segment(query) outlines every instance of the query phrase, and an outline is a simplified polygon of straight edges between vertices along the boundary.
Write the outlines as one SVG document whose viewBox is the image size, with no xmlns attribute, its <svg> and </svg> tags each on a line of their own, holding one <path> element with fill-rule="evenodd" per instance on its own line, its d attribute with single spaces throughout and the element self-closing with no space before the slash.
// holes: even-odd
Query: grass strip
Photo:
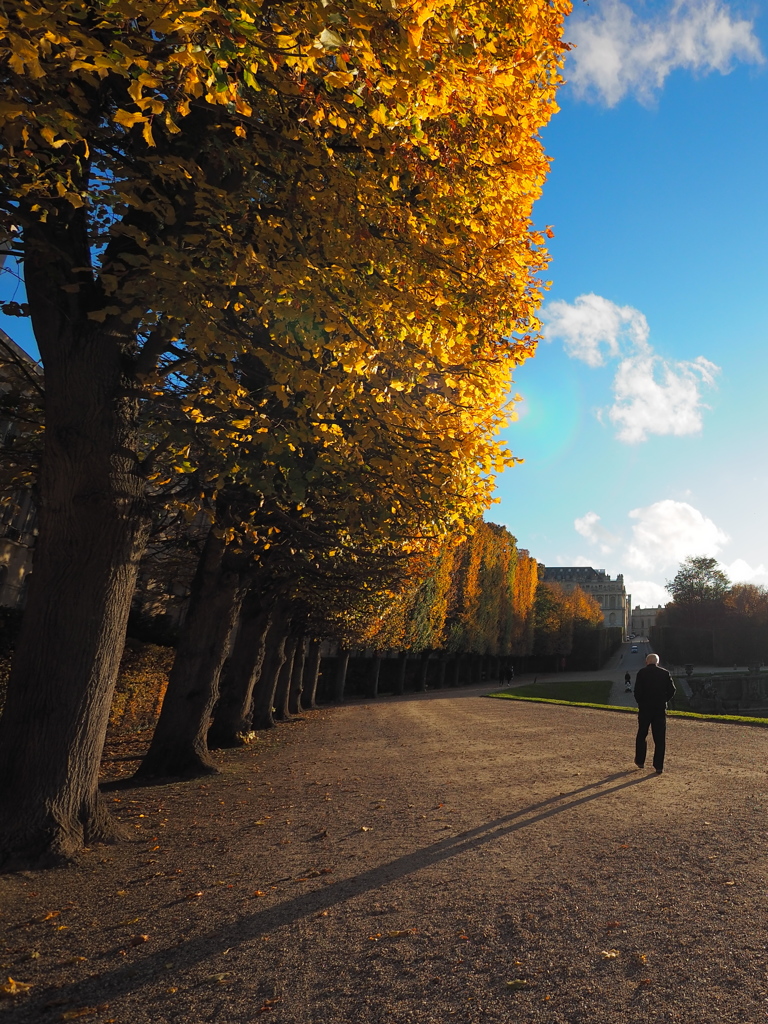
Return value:
<svg viewBox="0 0 768 1024">
<path fill-rule="evenodd" d="M 508 688 L 511 693 L 522 696 L 547 698 L 585 703 L 608 704 L 612 685 L 611 680 L 602 679 L 588 680 L 561 680 L 557 679 L 527 683 Z"/>
<path fill-rule="evenodd" d="M 569 706 L 636 714 L 638 709 L 627 706 L 615 706 L 611 705 L 532 696 L 524 696 L 508 692 L 498 692 L 484 695 L 493 698 L 504 699 Z M 768 719 L 743 716 L 715 715 L 685 711 L 668 710 L 667 716 L 730 724 L 743 724 L 761 727 L 768 727 Z"/>
</svg>

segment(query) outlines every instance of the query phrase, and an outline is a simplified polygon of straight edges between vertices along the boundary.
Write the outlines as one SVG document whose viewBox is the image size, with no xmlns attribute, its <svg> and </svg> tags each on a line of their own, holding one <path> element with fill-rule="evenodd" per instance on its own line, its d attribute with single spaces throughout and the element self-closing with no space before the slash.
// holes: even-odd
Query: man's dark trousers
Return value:
<svg viewBox="0 0 768 1024">
<path fill-rule="evenodd" d="M 636 740 L 635 762 L 640 765 L 644 764 L 647 751 L 647 735 L 650 727 L 654 742 L 653 768 L 657 771 L 662 771 L 664 766 L 666 725 L 666 708 L 646 708 L 639 708 L 638 715 L 638 728 Z"/>
</svg>

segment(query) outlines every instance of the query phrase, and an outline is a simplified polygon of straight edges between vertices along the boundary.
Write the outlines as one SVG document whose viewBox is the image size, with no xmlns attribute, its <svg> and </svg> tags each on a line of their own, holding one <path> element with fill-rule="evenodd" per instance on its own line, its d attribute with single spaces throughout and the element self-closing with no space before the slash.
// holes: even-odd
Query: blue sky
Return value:
<svg viewBox="0 0 768 1024">
<path fill-rule="evenodd" d="M 498 503 L 487 517 L 508 527 L 533 556 L 548 565 L 588 565 L 623 574 L 635 605 L 666 603 L 665 585 L 686 555 L 715 555 L 734 580 L 768 584 L 768 487 L 764 451 L 768 435 L 768 187 L 768 10 L 756 4 L 707 0 L 623 4 L 606 0 L 577 1 L 565 37 L 578 45 L 568 57 L 558 113 L 543 135 L 553 170 L 534 212 L 538 225 L 553 224 L 551 284 L 543 309 L 546 341 L 516 375 L 519 419 L 504 434 L 522 464 L 498 479 Z"/>
<path fill-rule="evenodd" d="M 768 584 L 768 477 L 764 467 L 768 425 L 766 386 L 768 379 L 768 9 L 746 0 L 633 0 L 631 5 L 612 0 L 577 1 L 565 37 L 578 44 L 568 57 L 559 113 L 543 133 L 553 170 L 534 213 L 539 226 L 554 224 L 550 289 L 544 305 L 547 338 L 534 358 L 518 370 L 519 418 L 505 433 L 510 446 L 525 462 L 498 479 L 498 503 L 487 517 L 508 527 L 533 556 L 548 565 L 590 565 L 624 575 L 635 605 L 665 603 L 664 584 L 687 554 L 715 555 L 734 579 Z M 0 326 L 29 350 L 36 352 L 27 321 L 0 316 Z M 23 289 L 11 296 L 6 275 L 2 295 L 24 301 Z"/>
</svg>

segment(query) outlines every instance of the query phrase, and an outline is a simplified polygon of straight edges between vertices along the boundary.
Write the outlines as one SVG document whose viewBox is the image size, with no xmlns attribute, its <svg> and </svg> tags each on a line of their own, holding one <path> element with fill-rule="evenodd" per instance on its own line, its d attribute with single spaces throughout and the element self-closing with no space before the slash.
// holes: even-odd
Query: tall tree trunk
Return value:
<svg viewBox="0 0 768 1024">
<path fill-rule="evenodd" d="M 445 655 L 440 654 L 439 661 L 438 678 L 436 684 L 436 688 L 441 689 L 445 687 L 446 673 L 447 664 Z"/>
<path fill-rule="evenodd" d="M 380 655 L 376 655 L 372 658 L 371 675 L 371 684 L 370 695 L 375 700 L 378 696 L 379 681 L 382 659 Z"/>
<path fill-rule="evenodd" d="M 302 637 L 297 643 L 292 670 L 289 690 L 288 707 L 290 714 L 297 715 L 303 711 L 302 702 L 304 671 L 307 643 Z"/>
<path fill-rule="evenodd" d="M 274 716 L 276 721 L 289 721 L 291 716 L 289 706 L 290 687 L 294 662 L 299 640 L 295 637 L 288 637 L 285 644 L 285 659 L 278 676 L 274 702 Z"/>
<path fill-rule="evenodd" d="M 138 402 L 127 396 L 132 383 L 125 375 L 120 328 L 88 321 L 82 293 L 62 292 L 74 279 L 71 267 L 87 265 L 88 250 L 83 218 L 72 225 L 63 214 L 49 225 L 25 228 L 25 274 L 33 326 L 45 368 L 45 444 L 38 491 L 39 533 L 23 626 L 16 650 L 0 731 L 0 863 L 7 865 L 44 864 L 64 860 L 85 844 L 115 836 L 116 828 L 98 797 L 98 771 L 139 561 L 149 536 L 144 483 L 137 448 Z M 42 236 L 53 231 L 53 241 Z"/>
<path fill-rule="evenodd" d="M 429 652 L 426 651 L 422 653 L 417 686 L 418 692 L 425 692 L 427 688 L 427 682 L 430 664 L 429 657 Z"/>
<path fill-rule="evenodd" d="M 394 691 L 395 695 L 404 695 L 408 662 L 407 651 L 402 651 L 399 656 L 397 669 L 398 667 Z"/>
<path fill-rule="evenodd" d="M 263 664 L 266 638 L 271 619 L 270 609 L 264 606 L 263 594 L 252 590 L 244 600 L 239 628 L 230 659 L 221 681 L 221 692 L 208 735 L 209 749 L 243 746 L 251 727 L 254 688 Z"/>
<path fill-rule="evenodd" d="M 314 638 L 309 643 L 308 651 L 304 665 L 304 677 L 302 699 L 304 709 L 311 709 L 316 707 L 316 694 L 321 663 L 321 650 L 322 640 Z"/>
<path fill-rule="evenodd" d="M 290 626 L 287 605 L 278 602 L 273 609 L 272 620 L 265 642 L 265 654 L 260 675 L 254 690 L 252 728 L 258 730 L 268 729 L 275 726 L 273 710 L 276 689 L 279 673 L 285 658 L 285 646 Z"/>
<path fill-rule="evenodd" d="M 463 654 L 455 654 L 452 667 L 451 684 L 452 687 L 460 687 L 462 682 L 462 678 Z"/>
<path fill-rule="evenodd" d="M 158 722 L 148 751 L 136 774 L 137 777 L 194 776 L 213 773 L 217 770 L 208 752 L 207 737 L 212 711 L 218 697 L 219 679 L 243 599 L 240 574 L 226 562 L 226 542 L 214 526 L 209 532 L 192 586 L 188 610 Z"/>
<path fill-rule="evenodd" d="M 340 648 L 337 655 L 337 659 L 336 673 L 334 683 L 334 700 L 337 704 L 343 702 L 350 652 Z"/>
</svg>

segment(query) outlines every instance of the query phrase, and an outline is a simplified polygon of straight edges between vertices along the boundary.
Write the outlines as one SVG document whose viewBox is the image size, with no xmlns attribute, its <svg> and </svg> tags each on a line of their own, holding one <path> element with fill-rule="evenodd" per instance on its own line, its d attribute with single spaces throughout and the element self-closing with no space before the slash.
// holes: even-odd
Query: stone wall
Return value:
<svg viewBox="0 0 768 1024">
<path fill-rule="evenodd" d="M 732 673 L 702 677 L 691 676 L 688 680 L 691 691 L 690 704 L 691 710 L 701 713 L 736 714 L 744 714 L 757 717 L 768 717 L 768 671 L 752 671 L 747 673 Z"/>
</svg>

